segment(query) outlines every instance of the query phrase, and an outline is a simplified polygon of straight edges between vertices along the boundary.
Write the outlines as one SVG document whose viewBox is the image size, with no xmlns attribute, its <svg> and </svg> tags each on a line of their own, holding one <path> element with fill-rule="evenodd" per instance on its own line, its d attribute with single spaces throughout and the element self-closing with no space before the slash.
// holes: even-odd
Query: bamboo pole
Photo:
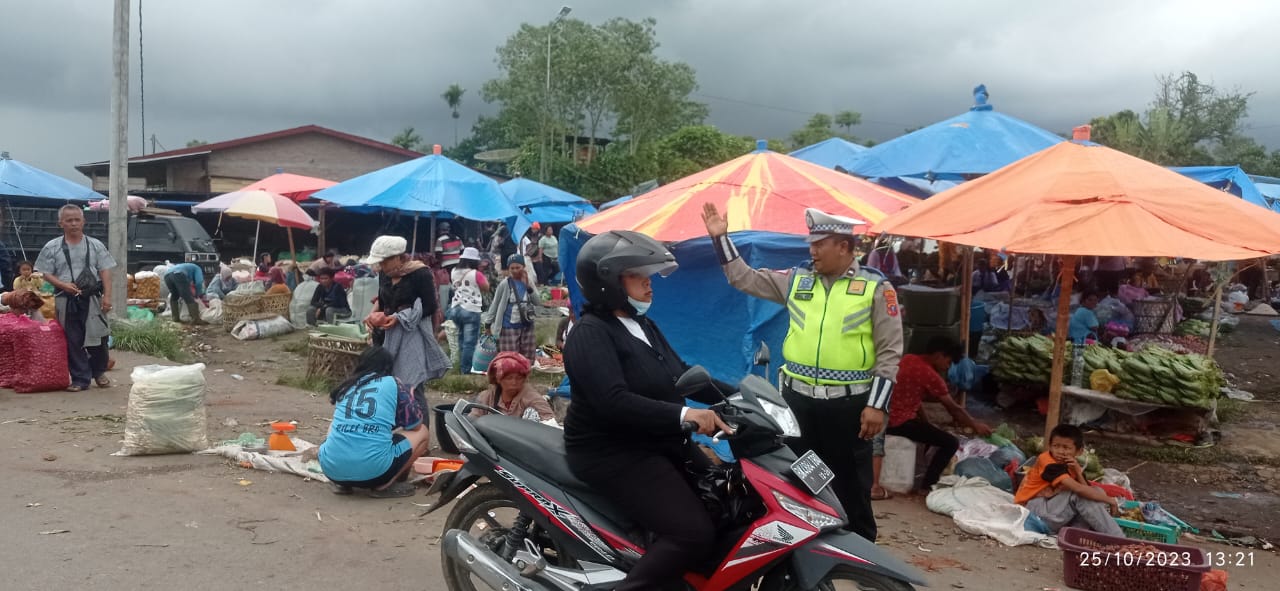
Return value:
<svg viewBox="0 0 1280 591">
<path fill-rule="evenodd" d="M 322 256 L 327 251 L 325 222 L 325 205 L 322 201 L 318 214 L 319 231 L 318 236 L 318 250 L 317 255 Z"/>
<path fill-rule="evenodd" d="M 411 245 L 410 252 L 416 252 L 416 244 L 418 232 L 418 228 L 419 214 L 415 214 L 413 226 L 412 240 Z"/>
<path fill-rule="evenodd" d="M 301 277 L 300 266 L 296 256 L 295 246 L 292 234 L 292 227 L 286 227 L 291 258 L 293 265 L 293 274 L 296 282 Z"/>
<path fill-rule="evenodd" d="M 1065 361 L 1065 348 L 1069 324 L 1070 302 L 1075 276 L 1075 267 L 1079 257 L 1075 255 L 1062 256 L 1062 275 L 1054 337 L 1053 357 L 1049 390 L 1049 399 L 1044 436 L 1044 440 L 1048 443 L 1051 430 L 1059 424 Z"/>
<path fill-rule="evenodd" d="M 1210 334 L 1206 354 L 1210 359 L 1214 355 L 1218 331 L 1220 322 L 1222 297 L 1223 290 L 1227 282 L 1226 281 L 1216 284 L 1213 302 L 1213 312 L 1210 330 Z"/>
</svg>

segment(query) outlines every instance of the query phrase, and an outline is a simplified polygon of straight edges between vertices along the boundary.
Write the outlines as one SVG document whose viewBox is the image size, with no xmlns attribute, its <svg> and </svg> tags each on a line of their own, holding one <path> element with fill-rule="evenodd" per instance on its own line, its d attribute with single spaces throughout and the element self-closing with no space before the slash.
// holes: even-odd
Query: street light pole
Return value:
<svg viewBox="0 0 1280 591">
<path fill-rule="evenodd" d="M 544 103 L 544 113 L 548 111 L 550 107 L 551 69 L 551 53 L 552 33 L 555 26 L 571 12 L 571 7 L 566 5 L 562 7 L 557 15 L 548 28 L 547 38 Z M 547 155 L 547 140 L 544 135 L 541 145 L 539 180 L 545 183 L 547 179 L 546 159 Z M 544 115 L 544 131 L 548 124 L 550 116 Z"/>
</svg>

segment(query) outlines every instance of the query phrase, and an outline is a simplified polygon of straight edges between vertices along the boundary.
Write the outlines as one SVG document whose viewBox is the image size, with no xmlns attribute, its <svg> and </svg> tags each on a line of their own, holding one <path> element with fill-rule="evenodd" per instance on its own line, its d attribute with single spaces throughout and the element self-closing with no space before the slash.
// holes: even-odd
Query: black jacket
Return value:
<svg viewBox="0 0 1280 591">
<path fill-rule="evenodd" d="M 390 277 L 384 274 L 379 277 L 379 292 L 378 296 L 381 312 L 389 315 L 404 309 L 413 307 L 415 300 L 422 299 L 422 314 L 424 318 L 428 318 L 435 314 L 437 306 L 437 292 L 433 274 L 430 268 L 420 268 L 404 276 L 399 283 L 393 284 Z"/>
<path fill-rule="evenodd" d="M 685 400 L 675 391 L 674 383 L 689 366 L 679 357 L 653 322 L 644 316 L 635 318 L 644 330 L 652 347 L 632 336 L 616 317 L 586 313 L 569 334 L 564 351 L 564 362 L 570 385 L 572 398 L 565 424 L 565 444 L 571 455 L 586 453 L 599 456 L 621 452 L 648 451 L 667 454 L 682 454 L 684 439 L 680 431 L 680 416 Z M 709 392 L 696 396 L 701 402 L 714 403 L 721 400 L 717 394 Z"/>
</svg>

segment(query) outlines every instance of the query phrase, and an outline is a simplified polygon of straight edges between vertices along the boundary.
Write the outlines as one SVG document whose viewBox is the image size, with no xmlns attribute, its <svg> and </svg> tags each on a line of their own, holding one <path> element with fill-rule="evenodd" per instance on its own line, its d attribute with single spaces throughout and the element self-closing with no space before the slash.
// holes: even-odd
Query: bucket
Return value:
<svg viewBox="0 0 1280 591">
<path fill-rule="evenodd" d="M 880 481 L 881 486 L 887 490 L 897 493 L 904 494 L 911 492 L 915 488 L 916 478 L 916 470 L 917 450 L 915 442 L 907 438 L 885 434 L 885 453 Z"/>
<path fill-rule="evenodd" d="M 562 300 L 567 299 L 568 295 L 567 289 L 559 287 L 553 287 L 550 291 L 552 301 L 553 300 Z"/>
<path fill-rule="evenodd" d="M 440 447 L 442 451 L 455 455 L 459 453 L 459 450 L 445 427 L 445 416 L 453 411 L 455 404 L 441 404 L 433 407 L 433 429 Z"/>
</svg>

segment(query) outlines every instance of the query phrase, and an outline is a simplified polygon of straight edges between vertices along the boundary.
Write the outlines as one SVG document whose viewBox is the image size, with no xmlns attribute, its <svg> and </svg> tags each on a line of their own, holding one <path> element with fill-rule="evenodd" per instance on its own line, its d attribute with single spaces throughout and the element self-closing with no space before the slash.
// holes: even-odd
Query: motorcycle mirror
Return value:
<svg viewBox="0 0 1280 591">
<path fill-rule="evenodd" d="M 706 369 L 699 365 L 696 365 L 691 367 L 678 378 L 675 385 L 677 392 L 682 396 L 688 396 L 712 384 L 712 377 Z"/>
<path fill-rule="evenodd" d="M 766 367 L 770 364 L 770 350 L 767 344 L 763 341 L 761 341 L 754 355 L 754 359 L 753 361 L 754 365 Z"/>
</svg>

